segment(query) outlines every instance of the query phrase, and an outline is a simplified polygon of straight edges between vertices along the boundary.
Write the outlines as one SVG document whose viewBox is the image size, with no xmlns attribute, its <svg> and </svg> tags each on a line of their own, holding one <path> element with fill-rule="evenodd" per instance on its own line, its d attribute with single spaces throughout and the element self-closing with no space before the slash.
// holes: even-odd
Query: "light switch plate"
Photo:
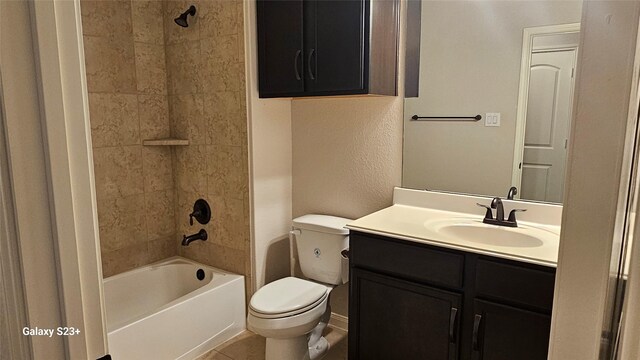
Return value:
<svg viewBox="0 0 640 360">
<path fill-rule="evenodd" d="M 495 127 L 499 127 L 501 122 L 500 119 L 500 113 L 486 113 L 485 116 L 485 126 Z"/>
</svg>

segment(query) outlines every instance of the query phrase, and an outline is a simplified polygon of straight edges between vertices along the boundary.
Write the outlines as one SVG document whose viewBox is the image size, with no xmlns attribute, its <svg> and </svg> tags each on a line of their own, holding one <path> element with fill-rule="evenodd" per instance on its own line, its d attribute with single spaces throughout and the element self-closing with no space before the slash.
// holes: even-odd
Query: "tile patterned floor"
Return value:
<svg viewBox="0 0 640 360">
<path fill-rule="evenodd" d="M 248 331 L 246 331 L 241 334 L 233 338 L 198 358 L 197 360 L 264 360 L 265 352 L 265 338 Z M 325 336 L 330 344 L 330 348 L 326 355 L 321 360 L 347 360 L 347 332 L 334 328 L 328 327 L 325 332 Z"/>
</svg>

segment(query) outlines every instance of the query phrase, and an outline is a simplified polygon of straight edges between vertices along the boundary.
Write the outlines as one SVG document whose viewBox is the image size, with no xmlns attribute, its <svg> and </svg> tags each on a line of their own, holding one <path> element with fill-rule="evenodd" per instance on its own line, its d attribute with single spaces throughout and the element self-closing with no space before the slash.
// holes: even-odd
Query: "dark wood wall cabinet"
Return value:
<svg viewBox="0 0 640 360">
<path fill-rule="evenodd" d="M 470 253 L 446 249 L 413 242 L 351 231 L 350 243 L 349 359 L 375 360 L 412 359 L 439 360 L 547 360 L 555 273 L 556 269 Z"/>
<path fill-rule="evenodd" d="M 399 0 L 257 0 L 257 16 L 259 93 L 261 98 L 367 94 L 384 95 L 397 95 L 397 78 L 399 34 Z"/>
</svg>

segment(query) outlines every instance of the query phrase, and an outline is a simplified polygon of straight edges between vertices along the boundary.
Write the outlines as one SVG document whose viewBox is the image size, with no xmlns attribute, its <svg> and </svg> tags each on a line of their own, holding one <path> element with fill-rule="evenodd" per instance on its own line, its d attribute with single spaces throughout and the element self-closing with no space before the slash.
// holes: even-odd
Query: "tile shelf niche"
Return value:
<svg viewBox="0 0 640 360">
<path fill-rule="evenodd" d="M 171 138 L 164 138 L 160 139 L 148 139 L 143 141 L 143 145 L 146 146 L 185 146 L 189 145 L 189 140 L 185 139 Z"/>
</svg>

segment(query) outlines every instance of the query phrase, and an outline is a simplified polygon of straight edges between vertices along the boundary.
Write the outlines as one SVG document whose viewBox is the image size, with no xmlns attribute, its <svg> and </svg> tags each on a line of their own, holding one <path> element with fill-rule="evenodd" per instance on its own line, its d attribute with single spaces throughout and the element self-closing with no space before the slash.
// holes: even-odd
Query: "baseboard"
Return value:
<svg viewBox="0 0 640 360">
<path fill-rule="evenodd" d="M 330 318 L 329 325 L 330 326 L 344 331 L 348 331 L 348 317 L 339 314 L 333 313 L 332 313 Z"/>
</svg>

